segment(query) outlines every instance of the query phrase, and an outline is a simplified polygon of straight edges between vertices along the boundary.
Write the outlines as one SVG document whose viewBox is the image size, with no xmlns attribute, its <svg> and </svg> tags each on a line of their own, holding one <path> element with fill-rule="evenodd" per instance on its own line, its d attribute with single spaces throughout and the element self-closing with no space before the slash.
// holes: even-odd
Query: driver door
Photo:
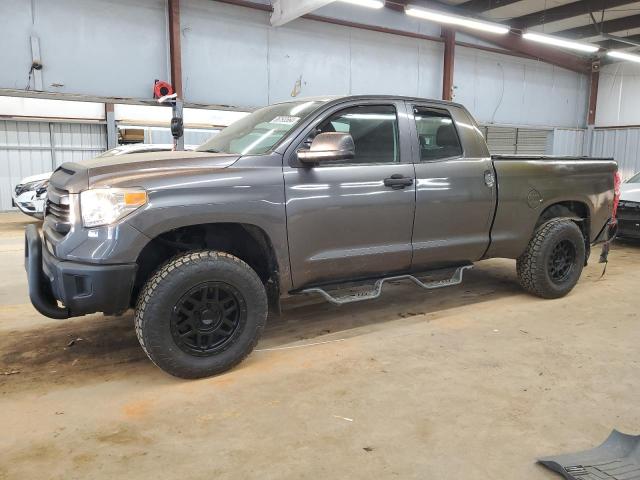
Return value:
<svg viewBox="0 0 640 480">
<path fill-rule="evenodd" d="M 296 165 L 294 160 L 284 167 L 287 224 L 292 279 L 295 289 L 309 285 L 385 275 L 394 272 L 408 271 L 411 265 L 412 249 L 411 241 L 415 203 L 415 176 L 405 110 L 404 102 L 352 102 L 333 107 L 309 128 L 294 151 L 308 143 L 315 133 L 336 131 L 352 134 L 355 146 L 355 158 L 310 166 Z M 406 178 L 405 186 L 387 186 L 384 179 Z"/>
</svg>

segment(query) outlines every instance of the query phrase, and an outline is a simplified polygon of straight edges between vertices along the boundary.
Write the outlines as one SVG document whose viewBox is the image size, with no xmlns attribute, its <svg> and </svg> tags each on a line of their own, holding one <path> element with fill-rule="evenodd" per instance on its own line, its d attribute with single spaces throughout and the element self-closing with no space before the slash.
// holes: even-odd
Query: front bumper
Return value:
<svg viewBox="0 0 640 480">
<path fill-rule="evenodd" d="M 12 195 L 12 204 L 16 207 L 23 213 L 27 215 L 42 219 L 43 217 L 45 199 L 37 196 L 34 191 L 23 192 L 20 196 Z"/>
<path fill-rule="evenodd" d="M 62 319 L 98 312 L 103 312 L 108 315 L 121 313 L 128 309 L 137 267 L 137 264 L 104 265 L 90 264 L 61 260 L 53 256 L 44 246 L 36 225 L 27 225 L 25 233 L 25 269 L 27 270 L 30 299 L 35 308 L 44 315 L 51 318 Z"/>
</svg>

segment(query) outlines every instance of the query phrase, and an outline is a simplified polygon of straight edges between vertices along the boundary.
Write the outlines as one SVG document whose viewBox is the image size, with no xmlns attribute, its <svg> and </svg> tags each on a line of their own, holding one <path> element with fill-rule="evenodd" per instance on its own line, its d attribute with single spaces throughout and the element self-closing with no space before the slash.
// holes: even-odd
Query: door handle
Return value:
<svg viewBox="0 0 640 480">
<path fill-rule="evenodd" d="M 402 176 L 404 175 L 399 174 L 395 174 L 390 177 L 384 179 L 384 185 L 391 188 L 395 190 L 404 188 L 413 184 L 413 178 L 407 177 Z"/>
</svg>

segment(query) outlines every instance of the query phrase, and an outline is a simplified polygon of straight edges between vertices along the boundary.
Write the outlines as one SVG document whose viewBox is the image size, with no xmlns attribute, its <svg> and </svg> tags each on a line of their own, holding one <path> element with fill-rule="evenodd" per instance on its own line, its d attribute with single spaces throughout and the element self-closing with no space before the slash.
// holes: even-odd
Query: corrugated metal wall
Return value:
<svg viewBox="0 0 640 480">
<path fill-rule="evenodd" d="M 553 135 L 553 155 L 576 156 L 581 156 L 587 153 L 588 149 L 586 130 L 582 129 L 555 129 Z"/>
<path fill-rule="evenodd" d="M 79 161 L 93 157 L 106 149 L 106 126 L 99 124 L 89 124 L 19 121 L 0 121 L 0 211 L 12 209 L 11 196 L 13 188 L 25 177 L 53 170 L 62 163 L 69 161 Z"/>
<path fill-rule="evenodd" d="M 612 157 L 618 162 L 619 170 L 624 181 L 640 171 L 640 128 L 623 128 L 619 129 L 594 129 L 591 152 L 591 156 L 608 157 Z"/>
</svg>

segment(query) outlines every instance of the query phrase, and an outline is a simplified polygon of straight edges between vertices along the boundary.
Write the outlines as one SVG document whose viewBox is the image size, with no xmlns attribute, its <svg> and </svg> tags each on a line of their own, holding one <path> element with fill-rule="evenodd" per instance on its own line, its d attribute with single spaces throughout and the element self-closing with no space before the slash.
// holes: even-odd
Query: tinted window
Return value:
<svg viewBox="0 0 640 480">
<path fill-rule="evenodd" d="M 422 161 L 426 161 L 457 156 L 462 155 L 462 148 L 451 116 L 444 110 L 416 107 L 414 113 L 420 148 L 420 156 Z"/>
<path fill-rule="evenodd" d="M 349 133 L 353 138 L 355 146 L 355 158 L 338 163 L 391 163 L 399 161 L 398 122 L 395 107 L 388 105 L 386 106 L 361 106 L 345 109 L 336 113 L 320 125 L 317 133 L 334 132 Z"/>
</svg>

